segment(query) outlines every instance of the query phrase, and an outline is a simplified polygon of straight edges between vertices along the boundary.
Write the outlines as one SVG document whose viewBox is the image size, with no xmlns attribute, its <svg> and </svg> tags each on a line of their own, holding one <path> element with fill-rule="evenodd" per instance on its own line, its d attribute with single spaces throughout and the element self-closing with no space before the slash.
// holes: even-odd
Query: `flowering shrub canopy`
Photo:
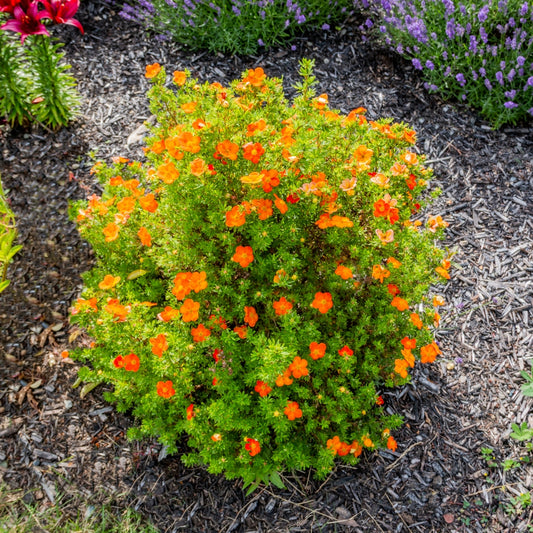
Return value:
<svg viewBox="0 0 533 533">
<path fill-rule="evenodd" d="M 397 446 L 389 431 L 399 425 L 400 417 L 385 414 L 377 388 L 404 384 L 416 361 L 432 362 L 441 353 L 431 334 L 443 298 L 425 299 L 429 285 L 447 278 L 451 263 L 433 243 L 446 224 L 440 217 L 411 221 L 424 203 L 420 198 L 432 173 L 414 151 L 415 131 L 389 120 L 367 121 L 362 107 L 345 116 L 327 107 L 327 95 L 314 95 L 311 62 L 303 62 L 299 95 L 290 106 L 284 97 L 280 80 L 267 78 L 261 68 L 251 70 L 229 87 L 190 80 L 187 73 L 173 73 L 177 91 L 164 87 L 165 69 L 153 64 L 146 71 L 153 84 L 148 96 L 159 123 L 148 141 L 146 165 L 119 157 L 111 167 L 98 163 L 93 170 L 104 185 L 104 193 L 72 207 L 82 235 L 91 242 L 98 256 L 97 267 L 84 275 L 85 289 L 72 308 L 73 319 L 86 327 L 95 340 L 91 348 L 77 354 L 93 366 L 79 371 L 83 380 L 113 383 L 111 398 L 121 410 L 131 409 L 142 422 L 129 436 L 156 435 L 175 452 L 179 435 L 186 435 L 190 452 L 182 457 L 187 464 L 206 463 L 210 471 L 252 480 L 265 479 L 283 469 L 315 467 L 321 477 L 333 467 L 335 455 L 355 464 L 363 449 Z"/>
<path fill-rule="evenodd" d="M 376 27 L 388 45 L 411 60 L 415 68 L 421 72 L 426 81 L 425 88 L 431 91 L 438 91 L 446 97 L 455 97 L 478 109 L 496 127 L 526 119 L 531 120 L 533 113 L 533 4 L 525 0 L 476 0 L 466 3 L 455 0 L 379 0 L 359 0 L 359 5 L 370 10 L 371 16 L 361 28 L 365 31 Z"/>
</svg>

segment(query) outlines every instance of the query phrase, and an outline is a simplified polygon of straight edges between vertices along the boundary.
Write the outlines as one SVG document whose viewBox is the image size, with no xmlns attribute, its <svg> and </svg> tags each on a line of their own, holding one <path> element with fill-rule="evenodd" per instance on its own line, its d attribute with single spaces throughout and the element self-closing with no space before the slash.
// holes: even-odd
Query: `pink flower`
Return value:
<svg viewBox="0 0 533 533">
<path fill-rule="evenodd" d="M 0 26 L 0 30 L 8 30 L 20 33 L 21 35 L 21 43 L 24 43 L 24 41 L 28 35 L 50 35 L 45 26 L 39 21 L 49 15 L 44 11 L 38 11 L 38 3 L 34 1 L 28 8 L 26 13 L 19 5 L 14 6 L 12 14 L 14 18 L 10 19 L 4 24 Z"/>
<path fill-rule="evenodd" d="M 42 0 L 48 18 L 50 18 L 55 24 L 66 24 L 75 26 L 84 34 L 83 28 L 80 22 L 73 18 L 79 7 L 79 0 Z"/>
</svg>

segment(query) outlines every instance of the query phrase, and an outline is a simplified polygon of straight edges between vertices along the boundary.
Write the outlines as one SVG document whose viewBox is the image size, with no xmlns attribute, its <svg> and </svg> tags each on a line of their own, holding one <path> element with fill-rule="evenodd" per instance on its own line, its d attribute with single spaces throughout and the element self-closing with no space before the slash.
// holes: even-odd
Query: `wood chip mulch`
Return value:
<svg viewBox="0 0 533 533">
<path fill-rule="evenodd" d="M 103 1 L 84 2 L 78 15 L 87 33 L 82 38 L 74 28 L 61 28 L 64 49 L 83 98 L 83 116 L 70 127 L 53 134 L 39 127 L 29 132 L 0 128 L 0 173 L 17 219 L 23 248 L 9 270 L 12 285 L 0 297 L 0 483 L 24 490 L 24 501 L 46 506 L 60 499 L 66 516 L 86 511 L 84 506 L 113 502 L 117 509 L 131 507 L 152 521 L 161 531 L 228 532 L 524 532 L 533 521 L 533 511 L 509 508 L 510 498 L 532 490 L 533 468 L 528 465 L 506 471 L 488 465 L 481 455 L 481 447 L 492 448 L 497 461 L 517 457 L 523 450 L 509 437 L 512 423 L 533 422 L 532 400 L 520 394 L 521 374 L 533 352 L 533 129 L 530 123 L 496 132 L 466 107 L 427 94 L 411 65 L 385 51 L 361 42 L 355 20 L 346 24 L 340 33 L 297 39 L 295 52 L 279 48 L 257 57 L 240 58 L 179 50 L 175 45 L 145 36 L 140 29 L 124 21 Z M 436 171 L 433 185 L 444 191 L 431 209 L 450 223 L 445 245 L 455 250 L 453 279 L 444 289 L 447 305 L 438 338 L 444 354 L 437 364 L 416 368 L 411 385 L 384 393 L 387 410 L 404 414 L 406 425 L 397 433 L 398 451 L 368 454 L 357 468 L 340 467 L 323 482 L 316 481 L 309 471 L 283 475 L 287 490 L 264 486 L 246 498 L 240 481 L 207 474 L 203 469 L 186 469 L 177 457 L 167 457 L 157 442 L 128 442 L 124 434 L 134 422 L 129 416 L 117 414 L 102 398 L 101 386 L 80 399 L 79 389 L 72 389 L 78 367 L 59 353 L 85 337 L 68 324 L 68 308 L 81 289 L 80 275 L 91 267 L 92 252 L 67 217 L 68 202 L 98 190 L 88 172 L 93 163 L 88 153 L 108 162 L 113 155 L 142 158 L 138 129 L 150 116 L 145 95 L 148 85 L 143 75 L 146 64 L 159 62 L 171 70 L 187 68 L 199 79 L 227 83 L 248 68 L 262 66 L 269 75 L 282 76 L 289 95 L 296 80 L 300 57 L 315 58 L 320 92 L 328 92 L 331 106 L 345 113 L 361 105 L 368 109 L 368 118 L 390 117 L 410 124 L 418 133 L 418 145 Z"/>
</svg>

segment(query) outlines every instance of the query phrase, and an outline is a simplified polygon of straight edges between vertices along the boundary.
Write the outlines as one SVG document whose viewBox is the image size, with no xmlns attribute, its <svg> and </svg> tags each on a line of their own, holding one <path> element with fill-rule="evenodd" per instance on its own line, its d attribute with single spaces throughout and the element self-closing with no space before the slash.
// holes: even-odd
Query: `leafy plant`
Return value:
<svg viewBox="0 0 533 533">
<path fill-rule="evenodd" d="M 514 431 L 510 434 L 511 438 L 512 438 L 520 442 L 531 440 L 533 440 L 533 429 L 529 428 L 527 423 L 523 422 L 519 427 L 515 422 L 511 426 Z"/>
<path fill-rule="evenodd" d="M 530 374 L 526 371 L 521 371 L 522 378 L 523 377 L 526 381 L 526 383 L 522 384 L 521 387 L 521 391 L 524 396 L 533 397 L 533 370 Z M 532 364 L 532 361 L 530 361 L 530 364 Z"/>
<path fill-rule="evenodd" d="M 23 246 L 14 244 L 17 234 L 15 223 L 15 218 L 8 205 L 0 180 L 0 293 L 7 288 L 10 282 L 6 279 L 8 266 L 14 256 Z"/>
<path fill-rule="evenodd" d="M 353 7 L 353 0 L 234 0 L 226 1 L 178 0 L 170 2 L 166 0 L 132 0 L 124 4 L 120 15 L 128 20 L 135 21 L 159 33 L 165 38 L 171 38 L 177 42 L 190 48 L 245 54 L 253 54 L 262 48 L 285 43 L 304 28 L 310 28 L 328 31 L 333 24 L 347 17 Z"/>
<path fill-rule="evenodd" d="M 408 58 L 425 79 L 425 88 L 431 92 L 438 92 L 446 98 L 456 98 L 467 103 L 476 109 L 497 128 L 505 124 L 515 124 L 520 121 L 530 120 L 533 115 L 533 64 L 531 60 L 533 52 L 533 10 L 531 2 L 520 0 L 475 0 L 465 3 L 455 0 L 379 0 L 373 1 L 360 0 L 359 4 L 368 9 L 372 19 L 362 29 L 377 37 L 394 50 Z"/>
<path fill-rule="evenodd" d="M 79 378 L 91 384 L 111 382 L 115 391 L 107 396 L 122 410 L 132 409 L 141 424 L 128 432 L 132 439 L 154 434 L 175 453 L 183 435 L 190 451 L 181 457 L 187 465 L 207 464 L 210 472 L 242 477 L 248 486 L 263 481 L 280 482 L 279 472 L 313 466 L 323 478 L 339 458 L 354 465 L 363 451 L 398 447 L 391 431 L 402 423 L 399 416 L 385 413 L 379 389 L 406 383 L 416 360 L 432 363 L 440 352 L 432 333 L 443 297 L 427 298 L 428 287 L 449 278 L 450 256 L 433 244 L 446 225 L 440 216 L 411 220 L 428 201 L 421 198 L 432 173 L 411 149 L 417 136 L 408 126 L 387 120 L 367 121 L 362 107 L 345 116 L 329 108 L 327 94 L 315 95 L 311 61 L 302 61 L 299 94 L 291 105 L 285 99 L 280 79 L 268 79 L 261 68 L 251 69 L 228 87 L 191 80 L 187 72 L 173 72 L 175 91 L 165 86 L 166 74 L 159 64 L 148 65 L 146 75 L 154 83 L 149 92 L 150 108 L 158 120 L 146 147 L 147 165 L 117 157 L 112 167 L 98 162 L 93 169 L 105 192 L 71 208 L 82 235 L 92 244 L 98 258 L 97 267 L 84 275 L 85 289 L 73 307 L 72 316 L 95 338 L 92 347 L 72 355 L 93 365 L 80 369 Z"/>
</svg>

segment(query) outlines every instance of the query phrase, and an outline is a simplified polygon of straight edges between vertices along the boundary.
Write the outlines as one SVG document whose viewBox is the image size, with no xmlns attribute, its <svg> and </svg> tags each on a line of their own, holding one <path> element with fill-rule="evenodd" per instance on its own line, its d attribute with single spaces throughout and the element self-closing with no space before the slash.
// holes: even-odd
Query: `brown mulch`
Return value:
<svg viewBox="0 0 533 533">
<path fill-rule="evenodd" d="M 25 501 L 44 505 L 62 498 L 64 512 L 76 517 L 81 501 L 94 505 L 112 501 L 117 508 L 131 507 L 150 519 L 161 531 L 222 532 L 346 531 L 363 532 L 524 532 L 533 520 L 532 510 L 510 512 L 509 498 L 532 489 L 533 469 L 526 464 L 510 471 L 488 466 L 479 449 L 492 448 L 498 461 L 515 456 L 522 450 L 509 438 L 511 423 L 532 422 L 531 399 L 520 395 L 521 374 L 533 352 L 533 128 L 528 124 L 495 132 L 469 109 L 427 94 L 410 65 L 385 51 L 361 42 L 354 22 L 346 24 L 339 34 L 298 39 L 295 53 L 280 48 L 251 59 L 189 52 L 147 36 L 118 17 L 106 2 L 84 2 L 78 16 L 87 31 L 82 38 L 73 27 L 60 29 L 66 53 L 83 98 L 83 115 L 73 125 L 54 134 L 37 127 L 30 132 L 0 128 L 0 174 L 17 218 L 23 248 L 8 271 L 12 284 L 0 297 L 0 483 L 25 490 Z M 418 133 L 418 145 L 436 171 L 433 185 L 444 191 L 432 208 L 450 223 L 445 245 L 456 250 L 452 280 L 444 290 L 448 303 L 438 338 L 444 353 L 439 363 L 416 369 L 411 385 L 384 393 L 387 410 L 404 414 L 406 424 L 397 433 L 398 451 L 368 454 L 357 468 L 339 467 L 325 482 L 317 482 L 309 471 L 283 475 L 287 489 L 261 488 L 246 498 L 240 481 L 207 474 L 202 468 L 186 469 L 177 457 L 168 457 L 157 442 L 128 442 L 124 434 L 134 422 L 129 416 L 117 414 L 102 398 L 101 386 L 80 399 L 80 389 L 72 389 L 78 366 L 59 354 L 84 337 L 68 324 L 68 308 L 81 289 L 81 274 L 91 267 L 92 254 L 67 216 L 68 202 L 98 189 L 89 174 L 92 152 L 107 162 L 113 155 L 142 158 L 141 145 L 126 140 L 150 116 L 145 95 L 147 83 L 143 76 L 146 63 L 161 62 L 168 70 L 188 68 L 198 79 L 227 83 L 249 67 L 263 66 L 269 75 L 282 76 L 289 95 L 296 80 L 301 57 L 315 58 L 320 92 L 327 92 L 332 106 L 346 113 L 362 104 L 371 119 L 389 116 L 412 125 Z"/>
</svg>

